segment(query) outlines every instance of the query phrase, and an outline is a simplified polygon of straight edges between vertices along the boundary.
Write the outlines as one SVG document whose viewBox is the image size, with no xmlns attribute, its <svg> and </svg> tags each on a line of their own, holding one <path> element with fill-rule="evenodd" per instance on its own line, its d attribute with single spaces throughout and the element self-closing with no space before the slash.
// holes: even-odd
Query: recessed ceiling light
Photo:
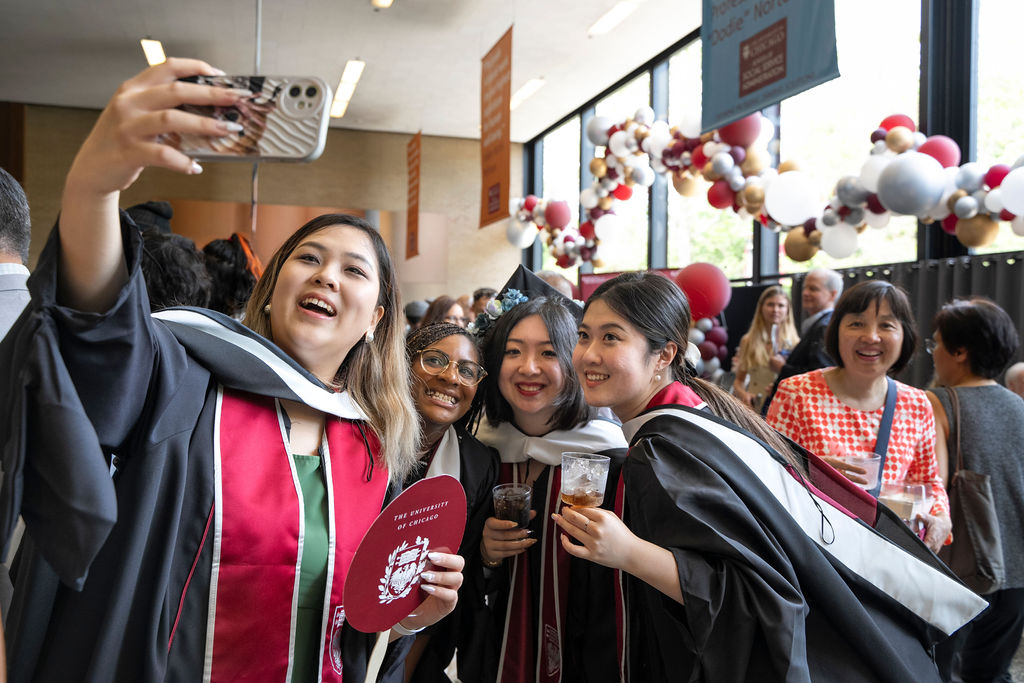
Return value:
<svg viewBox="0 0 1024 683">
<path fill-rule="evenodd" d="M 339 118 L 343 117 L 347 109 L 349 102 L 354 94 L 356 86 L 365 67 L 365 62 L 355 59 L 347 62 L 333 100 L 330 115 L 333 118 Z"/>
<path fill-rule="evenodd" d="M 546 84 L 543 78 L 535 78 L 529 80 L 512 95 L 510 101 L 510 110 L 514 110 L 527 99 L 537 92 L 541 88 Z"/>
<path fill-rule="evenodd" d="M 150 66 L 162 63 L 166 61 L 166 57 L 160 40 L 145 39 L 141 39 L 140 43 L 144 52 L 147 61 Z"/>
<path fill-rule="evenodd" d="M 379 9 L 384 9 L 389 8 L 393 4 L 393 0 L 371 0 L 372 6 Z"/>
<path fill-rule="evenodd" d="M 619 24 L 630 14 L 636 9 L 639 4 L 639 0 L 622 0 L 617 3 L 596 21 L 588 30 L 588 37 L 592 37 L 606 34 Z"/>
</svg>

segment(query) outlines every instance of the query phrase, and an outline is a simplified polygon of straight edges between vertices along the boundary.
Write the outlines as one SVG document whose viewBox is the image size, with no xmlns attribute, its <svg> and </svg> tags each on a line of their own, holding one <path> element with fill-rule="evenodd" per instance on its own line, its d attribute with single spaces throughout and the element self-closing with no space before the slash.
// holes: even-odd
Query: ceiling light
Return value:
<svg viewBox="0 0 1024 683">
<path fill-rule="evenodd" d="M 592 37 L 606 34 L 619 24 L 630 14 L 636 9 L 639 4 L 638 0 L 622 0 L 616 4 L 597 20 L 588 30 L 588 37 Z"/>
<path fill-rule="evenodd" d="M 354 93 L 357 84 L 365 67 L 365 62 L 355 59 L 347 62 L 335 94 L 331 109 L 330 116 L 334 118 L 340 118 L 344 116 L 348 105 Z"/>
<path fill-rule="evenodd" d="M 510 110 L 514 110 L 527 99 L 537 92 L 541 88 L 546 84 L 543 78 L 535 78 L 528 81 L 522 86 L 511 96 L 510 103 Z"/>
<path fill-rule="evenodd" d="M 393 0 L 371 0 L 372 6 L 379 9 L 385 9 L 390 8 L 393 3 Z"/>
<path fill-rule="evenodd" d="M 140 43 L 144 52 L 147 61 L 150 66 L 156 65 L 166 61 L 166 57 L 160 40 L 145 39 L 141 39 Z"/>
</svg>

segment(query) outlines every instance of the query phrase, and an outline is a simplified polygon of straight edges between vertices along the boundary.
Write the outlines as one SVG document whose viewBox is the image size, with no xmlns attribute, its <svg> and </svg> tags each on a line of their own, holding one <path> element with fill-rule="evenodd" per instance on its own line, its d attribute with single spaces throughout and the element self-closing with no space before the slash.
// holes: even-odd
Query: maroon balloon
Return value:
<svg viewBox="0 0 1024 683">
<path fill-rule="evenodd" d="M 719 346 L 712 342 L 706 340 L 697 346 L 704 361 L 707 361 L 717 356 Z"/>
<path fill-rule="evenodd" d="M 590 221 L 586 221 L 579 225 L 579 231 L 582 236 L 586 239 L 594 239 L 595 235 L 595 229 L 593 223 Z"/>
<path fill-rule="evenodd" d="M 728 337 L 726 329 L 720 326 L 713 327 L 705 333 L 705 340 L 709 340 L 718 345 L 723 345 L 727 343 Z"/>
<path fill-rule="evenodd" d="M 761 130 L 761 115 L 756 112 L 719 128 L 718 135 L 722 141 L 730 145 L 746 148 L 756 140 Z"/>
<path fill-rule="evenodd" d="M 724 366 L 728 358 L 728 350 L 727 345 L 723 344 L 718 346 L 718 351 L 717 356 L 720 361 Z"/>
<path fill-rule="evenodd" d="M 698 320 L 704 318 L 712 318 L 722 312 L 731 299 L 731 285 L 724 273 L 715 265 L 703 262 L 697 262 L 689 265 L 680 270 L 675 279 L 678 284 L 689 300 L 692 318 Z"/>
<path fill-rule="evenodd" d="M 588 210 L 588 215 L 591 221 L 595 221 L 607 213 L 607 211 L 598 207 L 594 207 Z"/>
<path fill-rule="evenodd" d="M 567 202 L 560 200 L 554 200 L 548 202 L 544 212 L 546 222 L 549 227 L 559 229 L 564 228 L 571 221 L 571 212 Z"/>
<path fill-rule="evenodd" d="M 730 187 L 727 181 L 723 180 L 717 180 L 710 187 L 707 194 L 709 203 L 715 208 L 724 209 L 729 208 L 735 201 L 735 193 Z"/>
<path fill-rule="evenodd" d="M 1011 168 L 1005 164 L 996 164 L 989 169 L 985 176 L 985 182 L 991 190 L 999 186 L 1007 174 L 1010 172 Z"/>
<path fill-rule="evenodd" d="M 733 146 L 729 151 L 729 153 L 733 158 L 736 165 L 740 165 L 746 160 L 747 154 L 746 149 L 742 147 L 737 146 Z"/>
<path fill-rule="evenodd" d="M 817 218 L 808 218 L 804 223 L 802 227 L 805 233 L 805 235 L 809 237 L 812 232 L 817 229 Z"/>
<path fill-rule="evenodd" d="M 867 207 L 872 213 L 881 214 L 887 211 L 878 198 L 877 194 L 873 193 L 868 195 L 867 202 Z"/>
<path fill-rule="evenodd" d="M 885 140 L 888 132 L 885 128 L 880 127 L 873 131 L 870 137 L 872 143 Z"/>
<path fill-rule="evenodd" d="M 1012 221 L 1016 216 L 1015 214 L 1006 209 L 1002 209 L 999 215 L 1000 220 L 1005 221 Z"/>
<path fill-rule="evenodd" d="M 947 234 L 955 235 L 957 223 L 959 219 L 956 215 L 952 213 L 941 221 L 941 227 Z"/>
</svg>

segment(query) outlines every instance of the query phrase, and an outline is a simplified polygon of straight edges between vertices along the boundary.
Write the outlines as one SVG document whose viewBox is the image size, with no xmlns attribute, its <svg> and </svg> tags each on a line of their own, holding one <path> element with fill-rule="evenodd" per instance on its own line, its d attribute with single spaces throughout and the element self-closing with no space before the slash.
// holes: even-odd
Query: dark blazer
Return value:
<svg viewBox="0 0 1024 683">
<path fill-rule="evenodd" d="M 821 316 L 801 338 L 798 344 L 794 347 L 785 364 L 781 370 L 762 407 L 762 415 L 766 415 L 770 404 L 781 381 L 790 377 L 817 369 L 833 366 L 835 363 L 825 350 L 825 332 L 831 319 L 833 311 L 830 310 Z"/>
</svg>

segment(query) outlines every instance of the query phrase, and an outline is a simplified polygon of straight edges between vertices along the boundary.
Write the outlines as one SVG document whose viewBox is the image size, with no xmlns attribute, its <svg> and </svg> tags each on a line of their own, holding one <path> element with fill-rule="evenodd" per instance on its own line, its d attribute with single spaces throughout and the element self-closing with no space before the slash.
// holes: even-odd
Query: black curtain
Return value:
<svg viewBox="0 0 1024 683">
<path fill-rule="evenodd" d="M 864 280 L 877 279 L 887 280 L 903 288 L 908 294 L 916 319 L 917 328 L 922 341 L 912 361 L 899 377 L 902 382 L 921 388 L 926 387 L 933 377 L 933 367 L 930 358 L 923 349 L 923 340 L 932 334 L 931 320 L 942 305 L 956 298 L 983 296 L 992 300 L 1006 310 L 1017 326 L 1018 333 L 1024 340 L 1024 252 L 1007 252 L 996 254 L 937 259 L 918 262 L 849 268 L 837 271 L 844 277 L 844 289 Z M 794 275 L 793 300 L 799 303 L 804 275 Z M 1015 361 L 1024 359 L 1024 355 L 1019 348 Z"/>
</svg>

